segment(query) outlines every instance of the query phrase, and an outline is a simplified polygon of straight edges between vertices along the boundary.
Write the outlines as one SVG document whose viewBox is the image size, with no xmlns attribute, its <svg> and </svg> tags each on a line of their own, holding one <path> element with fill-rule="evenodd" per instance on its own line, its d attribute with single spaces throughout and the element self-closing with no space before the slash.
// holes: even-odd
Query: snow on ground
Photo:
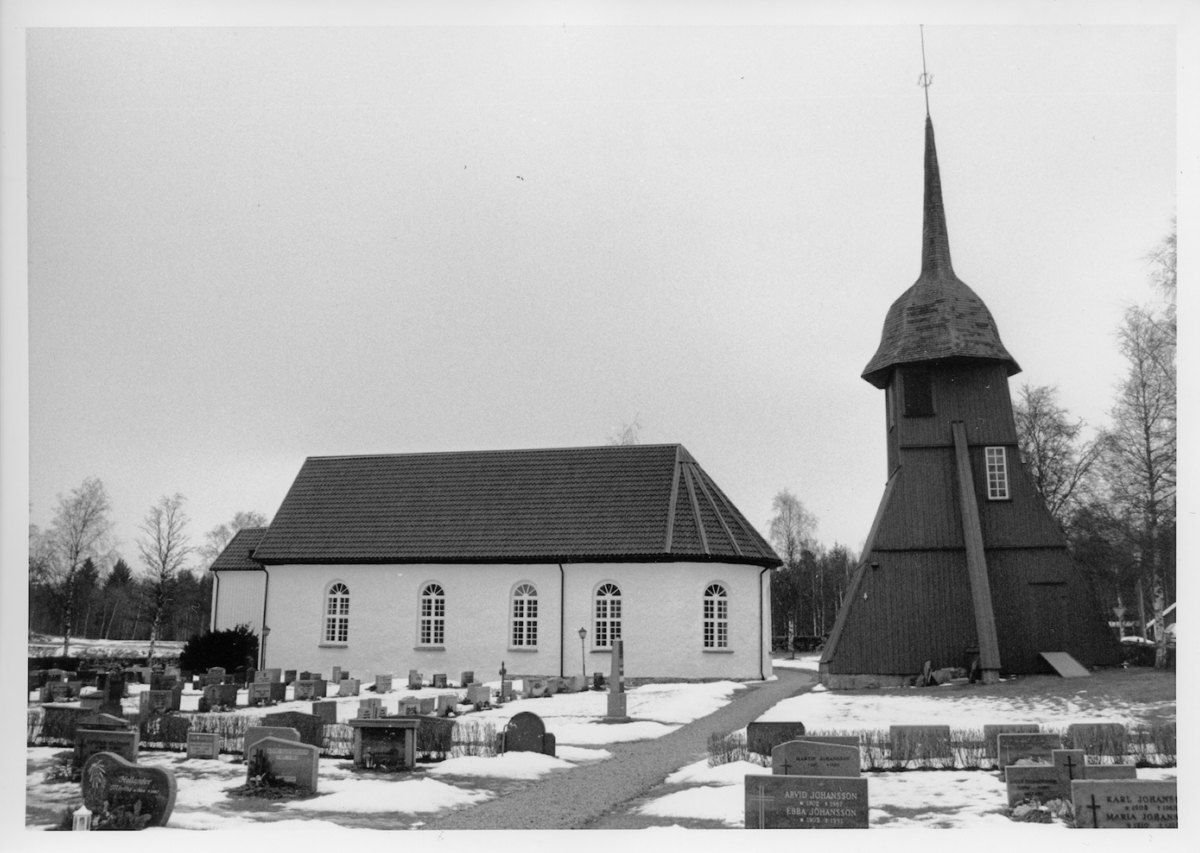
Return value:
<svg viewBox="0 0 1200 853">
<path fill-rule="evenodd" d="M 284 808 L 294 812 L 373 813 L 430 813 L 460 806 L 477 804 L 494 796 L 491 792 L 461 788 L 430 778 L 396 780 L 375 778 L 324 780 L 315 798 L 285 802 Z"/>
<path fill-rule="evenodd" d="M 1010 821 L 1003 813 L 1007 805 L 1006 786 L 998 773 L 982 771 L 911 771 L 865 774 L 868 781 L 869 821 L 872 828 L 906 828 L 1013 829 L 1023 831 L 1043 825 Z M 659 818 L 720 820 L 730 827 L 742 827 L 744 823 L 744 783 L 746 775 L 771 773 L 771 769 L 743 761 L 709 767 L 706 759 L 682 768 L 666 778 L 666 784 L 687 784 L 692 786 L 657 798 L 638 807 L 638 813 Z M 1137 771 L 1138 779 L 1159 780 L 1176 778 L 1176 768 L 1144 768 Z M 1057 823 L 1051 827 L 1065 828 L 1065 824 Z"/>
<path fill-rule="evenodd" d="M 430 767 L 426 772 L 431 776 L 479 776 L 518 779 L 537 779 L 555 769 L 568 769 L 576 765 L 561 758 L 529 752 L 510 752 L 496 757 L 466 756 L 451 758 Z"/>
<path fill-rule="evenodd" d="M 792 658 L 777 658 L 772 660 L 772 667 L 775 669 L 789 669 L 810 671 L 814 673 L 818 671 L 821 652 L 799 654 Z"/>
<path fill-rule="evenodd" d="M 808 730 L 886 730 L 892 725 L 921 725 L 935 721 L 955 729 L 982 729 L 984 724 L 1031 722 L 1048 725 L 1090 722 L 1118 722 L 1133 726 L 1147 707 L 1146 703 L 1106 700 L 1102 710 L 1093 709 L 1084 697 L 1076 697 L 1081 701 L 1052 697 L 1040 698 L 989 696 L 966 692 L 960 696 L 943 694 L 934 696 L 921 692 L 903 690 L 892 694 L 868 694 L 848 695 L 833 691 L 810 692 L 781 701 L 760 717 L 758 721 L 785 721 L 802 720 Z"/>
</svg>

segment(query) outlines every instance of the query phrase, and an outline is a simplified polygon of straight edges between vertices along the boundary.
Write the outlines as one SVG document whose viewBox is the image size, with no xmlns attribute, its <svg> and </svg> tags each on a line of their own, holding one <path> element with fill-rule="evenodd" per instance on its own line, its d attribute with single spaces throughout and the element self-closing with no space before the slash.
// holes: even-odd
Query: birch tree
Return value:
<svg viewBox="0 0 1200 853">
<path fill-rule="evenodd" d="M 60 494 L 52 522 L 45 539 L 45 546 L 38 569 L 57 611 L 63 636 L 63 656 L 69 655 L 71 628 L 75 621 L 79 602 L 80 575 L 87 559 L 100 559 L 109 549 L 112 524 L 108 517 L 111 507 L 104 485 L 98 478 L 90 477 L 66 496 Z"/>
<path fill-rule="evenodd" d="M 185 528 L 189 520 L 184 510 L 185 498 L 177 492 L 174 496 L 164 496 L 149 509 L 140 526 L 143 535 L 138 540 L 138 548 L 147 572 L 146 589 L 151 618 L 149 658 L 153 659 L 164 616 L 170 603 L 171 582 L 185 568 L 185 562 L 192 551 Z"/>
</svg>

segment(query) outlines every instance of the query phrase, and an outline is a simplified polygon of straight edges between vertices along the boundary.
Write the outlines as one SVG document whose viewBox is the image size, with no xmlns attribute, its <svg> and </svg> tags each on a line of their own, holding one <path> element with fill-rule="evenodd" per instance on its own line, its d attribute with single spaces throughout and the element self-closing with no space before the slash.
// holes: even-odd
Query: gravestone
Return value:
<svg viewBox="0 0 1200 853">
<path fill-rule="evenodd" d="M 48 683 L 47 687 L 50 701 L 55 702 L 64 702 L 69 701 L 72 697 L 72 692 L 68 683 L 60 681 L 54 681 Z"/>
<path fill-rule="evenodd" d="M 440 717 L 448 716 L 449 712 L 454 708 L 457 698 L 455 694 L 441 694 L 436 697 L 437 701 L 436 714 Z"/>
<path fill-rule="evenodd" d="M 1092 765 L 1085 765 L 1083 779 L 1090 781 L 1131 780 L 1137 779 L 1136 766 L 1129 764 L 1107 764 L 1101 765 L 1096 764 Z"/>
<path fill-rule="evenodd" d="M 513 697 L 513 682 L 510 680 L 502 680 L 500 688 L 500 701 L 503 703 L 512 701 Z"/>
<path fill-rule="evenodd" d="M 892 761 L 905 761 L 929 759 L 953 759 L 953 752 L 949 725 L 892 725 L 890 729 L 890 756 Z"/>
<path fill-rule="evenodd" d="M 283 676 L 283 680 L 285 684 L 293 684 L 297 679 L 298 674 L 296 670 L 285 670 Z"/>
<path fill-rule="evenodd" d="M 606 717 L 613 720 L 628 721 L 627 704 L 623 681 L 624 665 L 624 654 L 623 639 L 613 639 L 611 645 L 612 672 L 609 693 L 607 699 L 607 709 Z"/>
<path fill-rule="evenodd" d="M 272 683 L 266 680 L 249 683 L 247 690 L 247 705 L 252 707 L 267 704 L 273 704 L 272 693 L 271 689 Z"/>
<path fill-rule="evenodd" d="M 1100 781 L 1083 779 L 1071 782 L 1071 796 L 1077 828 L 1178 828 L 1178 802 L 1176 781 L 1127 780 L 1123 781 Z"/>
<path fill-rule="evenodd" d="M 996 759 L 998 754 L 997 749 L 997 737 L 1001 734 L 1020 734 L 1039 733 L 1039 724 L 990 724 L 983 727 L 985 754 L 985 758 Z"/>
<path fill-rule="evenodd" d="M 798 721 L 787 721 L 785 722 L 751 722 L 747 727 L 747 749 L 751 752 L 765 756 L 771 756 L 774 748 L 784 743 L 796 740 L 807 732 L 803 723 Z"/>
<path fill-rule="evenodd" d="M 582 692 L 587 690 L 587 680 L 582 674 L 577 676 L 571 676 L 570 681 L 570 692 Z"/>
<path fill-rule="evenodd" d="M 544 724 L 539 716 L 530 712 L 521 712 L 511 717 L 503 732 L 503 752 L 513 752 L 526 751 L 555 756 L 555 740 L 553 735 L 546 732 Z"/>
<path fill-rule="evenodd" d="M 1066 796 L 1058 770 L 1054 766 L 1043 764 L 1013 765 L 1004 768 L 1005 780 L 1009 807 L 1013 806 L 1026 799 L 1036 799 L 1044 803 L 1052 799 L 1061 798 Z"/>
<path fill-rule="evenodd" d="M 812 741 L 795 740 L 778 745 L 771 751 L 772 773 L 776 775 L 854 777 L 861 776 L 859 746 L 845 746 Z"/>
<path fill-rule="evenodd" d="M 257 742 L 266 738 L 273 737 L 277 739 L 300 742 L 300 734 L 297 729 L 290 727 L 252 726 L 246 729 L 243 739 L 243 758 L 248 760 L 250 751 Z"/>
<path fill-rule="evenodd" d="M 378 719 L 357 719 L 348 721 L 354 733 L 353 750 L 353 761 L 356 768 L 389 771 L 412 769 L 415 763 L 416 732 L 420 723 L 419 719 L 411 717 L 387 717 Z"/>
<path fill-rule="evenodd" d="M 221 706 L 232 708 L 237 706 L 238 689 L 236 685 L 216 684 L 209 684 L 204 690 L 202 697 L 211 710 Z"/>
<path fill-rule="evenodd" d="M 390 674 L 378 674 L 375 678 L 375 692 L 380 693 L 388 693 L 392 691 L 392 684 L 393 676 Z"/>
<path fill-rule="evenodd" d="M 314 679 L 318 677 L 318 675 L 308 671 L 301 671 L 298 676 L 296 680 L 303 680 L 305 681 Z"/>
<path fill-rule="evenodd" d="M 107 808 L 112 811 L 131 811 L 137 808 L 140 814 L 150 816 L 149 826 L 164 826 L 170 817 L 176 797 L 176 783 L 172 772 L 156 767 L 140 766 L 112 753 L 100 752 L 90 757 L 83 766 L 81 778 L 81 791 L 84 803 L 94 814 Z"/>
<path fill-rule="evenodd" d="M 1060 792 L 1059 796 L 1066 797 L 1070 795 L 1070 784 L 1073 780 L 1086 778 L 1085 761 L 1085 754 L 1082 750 L 1058 749 L 1051 752 L 1051 761 L 1059 780 Z"/>
<path fill-rule="evenodd" d="M 75 746 L 73 760 L 75 767 L 82 767 L 91 756 L 103 752 L 114 754 L 133 764 L 137 761 L 139 750 L 139 733 L 136 729 L 94 728 L 85 728 L 77 726 L 75 734 Z"/>
<path fill-rule="evenodd" d="M 248 773 L 255 768 L 256 760 L 261 761 L 264 768 L 278 779 L 296 786 L 301 791 L 308 794 L 315 793 L 318 787 L 319 754 L 321 750 L 315 746 L 275 737 L 267 737 L 256 742 L 253 747 L 253 755 L 248 758 Z"/>
<path fill-rule="evenodd" d="M 1047 764 L 1052 763 L 1053 750 L 1062 748 L 1062 737 L 1056 733 L 1006 733 L 997 735 L 997 765 L 1001 768 L 1016 764 L 1019 760 L 1025 759 Z"/>
<path fill-rule="evenodd" d="M 337 724 L 337 715 L 338 703 L 334 701 L 319 701 L 312 703 L 312 715 L 321 719 L 324 724 Z"/>
<path fill-rule="evenodd" d="M 475 682 L 475 675 L 473 671 L 463 671 L 460 676 L 459 687 L 467 687 Z"/>
<path fill-rule="evenodd" d="M 313 701 L 324 700 L 327 695 L 326 681 L 319 679 L 306 679 L 300 678 L 293 685 L 293 701 Z M 306 676 L 310 673 L 302 673 Z"/>
<path fill-rule="evenodd" d="M 81 694 L 78 700 L 80 708 L 90 711 L 96 712 L 100 712 L 104 703 L 103 696 L 99 693 L 94 691 L 86 694 Z"/>
<path fill-rule="evenodd" d="M 419 713 L 419 698 L 412 696 L 408 696 L 400 699 L 398 703 L 398 714 L 405 715 L 415 715 Z"/>
<path fill-rule="evenodd" d="M 553 696 L 557 694 L 558 690 L 558 680 L 555 678 L 548 678 L 543 681 L 545 692 L 547 696 Z"/>
<path fill-rule="evenodd" d="M 1128 741 L 1126 727 L 1119 723 L 1084 723 L 1068 725 L 1065 742 L 1070 748 L 1083 750 L 1091 755 L 1117 754 L 1124 755 L 1127 750 Z"/>
<path fill-rule="evenodd" d="M 432 687 L 442 689 L 447 688 L 447 675 L 444 673 L 435 673 L 432 677 Z"/>
<path fill-rule="evenodd" d="M 219 759 L 221 736 L 216 733 L 205 733 L 189 731 L 187 735 L 187 759 Z"/>
<path fill-rule="evenodd" d="M 465 702 L 466 704 L 477 705 L 489 704 L 491 696 L 490 688 L 484 685 L 475 684 L 468 687 Z"/>
<path fill-rule="evenodd" d="M 140 694 L 140 711 L 141 715 L 156 714 L 164 714 L 174 710 L 179 710 L 179 695 L 175 691 L 163 690 L 146 690 Z"/>
<path fill-rule="evenodd" d="M 264 680 L 273 683 L 283 683 L 283 670 L 280 668 L 267 668 L 269 669 L 260 670 L 255 673 L 255 680 L 262 681 Z"/>
<path fill-rule="evenodd" d="M 332 668 L 331 681 L 336 684 L 340 682 L 343 678 L 342 672 L 342 668 L 339 666 L 335 666 Z"/>
<path fill-rule="evenodd" d="M 422 715 L 427 715 L 435 713 L 437 702 L 436 697 L 429 696 L 418 698 L 418 713 Z"/>
<path fill-rule="evenodd" d="M 868 828 L 868 780 L 863 777 L 820 777 L 752 774 L 745 777 L 745 827 L 749 829 L 767 829 L 782 828 L 805 829 Z"/>
<path fill-rule="evenodd" d="M 346 678 L 339 682 L 339 688 L 338 697 L 359 696 L 360 683 L 358 679 L 350 679 Z"/>
<path fill-rule="evenodd" d="M 418 690 L 423 688 L 423 674 L 418 672 L 417 670 L 410 670 L 408 674 L 408 689 L 413 690 Z"/>
<path fill-rule="evenodd" d="M 208 670 L 205 677 L 207 685 L 218 684 L 223 684 L 226 674 L 225 669 L 220 667 L 213 667 Z"/>
<path fill-rule="evenodd" d="M 263 715 L 263 726 L 288 728 L 297 730 L 300 735 L 300 741 L 306 744 L 321 747 L 323 743 L 323 732 L 325 723 L 322 717 L 297 711 L 285 711 Z"/>
</svg>

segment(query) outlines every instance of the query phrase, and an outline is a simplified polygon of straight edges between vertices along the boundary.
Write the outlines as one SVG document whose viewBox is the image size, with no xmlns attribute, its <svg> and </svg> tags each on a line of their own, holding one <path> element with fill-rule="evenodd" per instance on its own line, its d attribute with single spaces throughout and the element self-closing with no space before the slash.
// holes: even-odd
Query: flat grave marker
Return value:
<svg viewBox="0 0 1200 853">
<path fill-rule="evenodd" d="M 1084 780 L 1071 782 L 1071 795 L 1077 828 L 1178 828 L 1178 801 L 1176 781 L 1126 780 Z"/>
<path fill-rule="evenodd" d="M 783 743 L 773 748 L 771 753 L 773 774 L 822 777 L 857 777 L 861 775 L 860 764 L 860 751 L 858 746 L 846 746 L 813 741 L 796 740 Z"/>
<path fill-rule="evenodd" d="M 752 829 L 792 828 L 799 829 L 868 828 L 868 778 L 822 777 L 753 774 L 745 776 L 745 828 Z"/>
<path fill-rule="evenodd" d="M 106 752 L 100 752 L 90 757 L 82 768 L 81 791 L 84 803 L 93 813 L 101 811 L 107 802 L 109 809 L 133 809 L 138 806 L 140 814 L 150 816 L 149 826 L 165 826 L 174 807 L 177 789 L 174 775 L 164 768 L 141 766 L 130 762 L 118 755 Z"/>
</svg>

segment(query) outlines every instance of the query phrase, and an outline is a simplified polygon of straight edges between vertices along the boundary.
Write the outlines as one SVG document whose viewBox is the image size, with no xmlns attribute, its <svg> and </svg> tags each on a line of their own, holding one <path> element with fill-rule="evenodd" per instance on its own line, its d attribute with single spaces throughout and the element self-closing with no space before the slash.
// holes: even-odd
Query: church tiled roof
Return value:
<svg viewBox="0 0 1200 853">
<path fill-rule="evenodd" d="M 886 315 L 880 347 L 863 372 L 863 378 L 880 388 L 887 387 L 892 369 L 900 364 L 957 359 L 982 359 L 1004 363 L 1010 376 L 1021 370 L 1002 344 L 994 319 L 984 303 L 966 284 L 959 280 L 952 269 L 932 123 L 928 116 L 926 122 L 924 212 L 922 270 L 917 282 L 896 300 Z"/>
<path fill-rule="evenodd" d="M 259 528 L 244 528 L 238 531 L 210 567 L 213 571 L 261 570 L 261 564 L 249 556 L 257 548 L 268 529 L 264 527 Z"/>
<path fill-rule="evenodd" d="M 715 560 L 769 566 L 782 563 L 771 548 L 680 444 L 499 451 L 485 451 L 307 458 L 253 557 L 258 563 L 551 562 Z"/>
</svg>

